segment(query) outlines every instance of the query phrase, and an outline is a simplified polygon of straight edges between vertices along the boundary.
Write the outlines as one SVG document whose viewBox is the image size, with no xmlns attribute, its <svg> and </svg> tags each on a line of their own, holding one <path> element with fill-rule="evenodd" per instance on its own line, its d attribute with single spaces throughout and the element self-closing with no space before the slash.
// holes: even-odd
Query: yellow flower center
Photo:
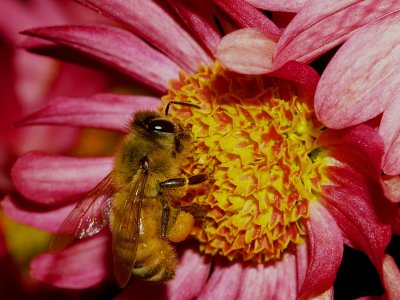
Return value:
<svg viewBox="0 0 400 300">
<path fill-rule="evenodd" d="M 327 180 L 324 171 L 326 164 L 325 153 L 316 147 L 314 141 L 321 132 L 322 126 L 317 120 L 312 109 L 299 98 L 296 86 L 289 82 L 265 76 L 251 76 L 232 73 L 217 63 L 213 66 L 200 68 L 196 75 L 187 75 L 182 72 L 179 79 L 171 82 L 168 94 L 162 98 L 163 102 L 177 101 L 195 104 L 201 108 L 177 105 L 171 105 L 170 114 L 178 117 L 192 130 L 194 137 L 194 145 L 190 162 L 182 169 L 186 176 L 202 173 L 210 174 L 211 180 L 200 189 L 194 191 L 195 196 L 189 197 L 191 202 L 207 208 L 207 215 L 193 233 L 200 242 L 202 251 L 209 254 L 218 254 L 233 259 L 251 260 L 259 263 L 279 258 L 282 252 L 292 245 L 303 243 L 306 232 L 305 223 L 309 215 L 309 202 L 317 199 L 322 184 Z"/>
</svg>

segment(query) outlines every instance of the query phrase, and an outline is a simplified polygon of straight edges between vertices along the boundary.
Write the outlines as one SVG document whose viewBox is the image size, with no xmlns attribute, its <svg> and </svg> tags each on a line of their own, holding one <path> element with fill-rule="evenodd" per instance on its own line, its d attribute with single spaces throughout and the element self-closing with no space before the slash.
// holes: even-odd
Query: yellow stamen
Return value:
<svg viewBox="0 0 400 300">
<path fill-rule="evenodd" d="M 201 243 L 201 250 L 209 254 L 220 254 L 232 260 L 238 258 L 255 261 L 260 263 L 279 258 L 282 252 L 293 244 L 304 243 L 305 229 L 305 222 L 309 215 L 309 202 L 317 199 L 322 184 L 327 181 L 323 171 L 327 161 L 324 151 L 315 147 L 315 140 L 321 132 L 322 126 L 317 120 L 312 109 L 299 98 L 296 86 L 289 82 L 265 76 L 251 76 L 238 74 L 225 70 L 218 62 L 213 66 L 200 68 L 196 75 L 187 75 L 182 72 L 179 79 L 170 83 L 168 94 L 162 98 L 165 104 L 173 100 L 199 105 L 201 109 L 185 106 L 173 106 L 170 111 L 185 123 L 192 130 L 194 137 L 193 159 L 182 170 L 188 176 L 201 173 L 209 174 L 212 178 L 205 188 L 195 191 L 196 195 L 191 201 L 207 208 L 208 212 L 201 226 L 195 229 L 193 233 Z"/>
</svg>

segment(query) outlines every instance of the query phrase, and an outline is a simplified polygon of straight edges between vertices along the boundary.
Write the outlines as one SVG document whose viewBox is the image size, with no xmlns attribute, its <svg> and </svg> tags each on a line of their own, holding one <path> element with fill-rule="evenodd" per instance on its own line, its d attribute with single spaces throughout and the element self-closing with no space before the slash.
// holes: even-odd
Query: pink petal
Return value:
<svg viewBox="0 0 400 300">
<path fill-rule="evenodd" d="M 110 237 L 106 234 L 99 234 L 97 236 L 83 240 L 60 251 L 55 253 L 45 253 L 33 259 L 30 266 L 30 272 L 31 276 L 39 280 L 58 287 L 62 288 L 81 289 L 93 286 L 105 280 L 112 272 L 108 259 L 111 255 Z"/>
<path fill-rule="evenodd" d="M 51 99 L 59 95 L 85 97 L 110 89 L 110 81 L 114 80 L 110 74 L 100 71 L 74 64 L 66 63 L 62 64 L 55 64 L 58 68 L 59 72 L 52 86 L 51 90 L 47 96 L 46 103 Z M 30 86 L 31 89 L 32 84 Z"/>
<path fill-rule="evenodd" d="M 216 52 L 216 56 L 223 65 L 231 70 L 241 73 L 248 74 L 263 74 L 271 71 L 272 59 L 272 55 L 276 45 L 276 42 L 271 39 L 262 31 L 258 29 L 249 28 L 245 28 L 233 32 L 225 36 L 224 37 L 218 47 Z"/>
<path fill-rule="evenodd" d="M 211 276 L 198 299 L 274 299 L 278 298 L 287 299 L 292 299 L 296 298 L 297 291 L 296 272 L 296 259 L 293 254 L 285 253 L 280 260 L 268 265 L 244 266 L 239 263 L 227 263 L 217 262 L 214 270 Z"/>
<path fill-rule="evenodd" d="M 177 266 L 174 280 L 167 282 L 167 290 L 168 298 L 177 300 L 194 299 L 200 293 L 206 282 L 210 271 L 211 263 L 209 257 L 199 254 L 198 251 L 191 249 L 187 249 L 180 258 Z"/>
<path fill-rule="evenodd" d="M 27 35 L 44 38 L 54 42 L 83 52 L 90 55 L 128 75 L 162 92 L 166 91 L 169 79 L 178 77 L 179 67 L 162 54 L 158 52 L 131 33 L 125 30 L 118 28 L 104 25 L 88 26 L 90 25 L 75 26 L 72 25 L 68 26 L 60 26 L 36 28 L 22 32 Z"/>
<path fill-rule="evenodd" d="M 388 255 L 384 255 L 383 266 L 383 279 L 386 292 L 385 296 L 387 296 L 384 298 L 391 299 L 400 299 L 400 284 L 399 286 L 400 278 L 400 272 L 398 267 L 392 257 Z"/>
<path fill-rule="evenodd" d="M 18 154 L 30 151 L 43 150 L 49 153 L 57 153 L 70 151 L 75 146 L 79 136 L 79 132 L 76 128 L 71 128 L 55 126 L 38 126 L 34 127 L 16 128 L 13 129 L 10 143 Z M 63 137 L 56 140 L 54 140 L 54 136 Z"/>
<path fill-rule="evenodd" d="M 320 78 L 317 72 L 311 67 L 305 64 L 295 61 L 289 61 L 279 68 L 267 74 L 270 76 L 277 77 L 282 79 L 289 80 L 295 82 L 306 94 L 306 96 L 309 100 L 311 106 L 313 101 L 313 100 L 316 89 Z"/>
<path fill-rule="evenodd" d="M 186 23 L 187 27 L 194 31 L 198 38 L 204 45 L 209 51 L 212 55 L 214 53 L 219 43 L 221 38 L 221 34 L 218 29 L 213 19 L 213 15 L 215 14 L 216 10 L 215 3 L 211 1 L 201 1 L 201 2 L 194 0 L 167 0 L 170 4 L 180 16 L 182 20 Z"/>
<path fill-rule="evenodd" d="M 384 210 L 380 208 L 383 204 L 375 200 L 382 200 L 382 194 L 379 198 L 379 186 L 368 180 L 361 181 L 354 176 L 350 176 L 346 179 L 348 187 L 345 182 L 340 183 L 343 186 L 332 186 L 324 187 L 323 194 L 327 204 L 326 206 L 334 218 L 346 237 L 351 242 L 351 246 L 366 253 L 380 272 L 381 268 L 384 251 L 391 239 L 391 231 L 390 220 L 385 220 Z"/>
<path fill-rule="evenodd" d="M 277 40 L 281 34 L 281 30 L 270 20 L 261 12 L 256 8 L 244 0 L 232 0 L 228 1 L 220 0 L 213 0 L 219 6 L 229 15 L 242 27 L 248 27 L 257 28 L 262 31 L 270 38 L 274 40 Z"/>
<path fill-rule="evenodd" d="M 366 253 L 379 271 L 381 267 L 382 256 L 391 236 L 390 224 L 392 217 L 388 218 L 387 206 L 390 202 L 385 203 L 383 194 L 380 184 L 380 163 L 383 151 L 382 141 L 374 129 L 365 125 L 359 125 L 345 130 L 327 130 L 318 138 L 317 143 L 322 146 L 330 146 L 332 156 L 335 160 L 335 166 L 328 167 L 327 174 L 332 182 L 332 186 L 323 186 L 322 195 L 328 205 L 324 205 L 334 217 L 337 223 L 343 232 L 343 236 L 350 241 L 350 245 Z"/>
<path fill-rule="evenodd" d="M 244 268 L 241 280 L 241 285 L 237 299 L 295 299 L 297 295 L 296 266 L 296 258 L 293 254 L 287 253 L 282 255 L 281 259 L 268 265 L 247 266 Z"/>
<path fill-rule="evenodd" d="M 372 176 L 376 179 L 380 178 L 381 169 L 380 168 L 383 152 L 383 142 L 381 138 L 374 129 L 366 125 L 358 125 L 349 129 L 337 130 L 326 130 L 319 136 L 317 142 L 319 146 L 328 147 L 335 146 L 334 150 L 331 154 L 338 160 L 348 165 L 360 172 L 366 175 Z"/>
<path fill-rule="evenodd" d="M 267 298 L 278 298 L 282 297 L 284 299 L 296 299 L 298 292 L 297 278 L 296 269 L 297 267 L 296 256 L 290 253 L 286 253 L 282 255 L 281 260 L 274 262 L 274 267 L 277 271 L 277 281 L 275 287 L 270 287 L 274 292 Z M 266 281 L 271 281 L 272 276 L 270 273 Z M 269 272 L 269 266 L 265 269 Z"/>
<path fill-rule="evenodd" d="M 379 133 L 383 138 L 385 146 L 385 154 L 383 158 L 382 168 L 385 173 L 391 175 L 396 175 L 400 174 L 400 120 L 399 116 L 400 112 L 400 99 L 397 94 L 392 94 L 393 98 L 394 97 L 392 102 L 386 107 L 382 117 L 380 126 L 379 127 Z M 395 86 L 387 86 L 384 88 L 396 90 Z M 393 71 L 398 78 L 398 73 L 400 69 L 398 69 Z M 400 89 L 396 89 L 399 91 Z"/>
<path fill-rule="evenodd" d="M 304 244 L 301 244 L 296 246 L 296 258 L 297 268 L 296 275 L 298 291 L 302 285 L 303 282 L 308 269 L 308 252 L 307 254 L 308 249 L 308 245 Z"/>
<path fill-rule="evenodd" d="M 156 1 L 150 0 L 135 0 L 134 2 L 121 0 L 76 0 L 80 3 L 98 11 L 122 24 L 150 43 L 163 52 L 169 57 L 186 70 L 196 72 L 199 64 L 210 64 L 212 61 L 202 48 L 191 37 Z M 158 68 L 163 68 L 163 65 Z"/>
<path fill-rule="evenodd" d="M 11 174 L 13 182 L 17 190 L 25 197 L 37 203 L 48 205 L 63 203 L 63 202 L 76 200 L 96 186 L 96 184 L 110 172 L 112 168 L 112 158 L 80 158 L 50 155 L 39 152 L 29 152 L 20 157 L 14 165 Z"/>
<path fill-rule="evenodd" d="M 243 271 L 243 267 L 241 263 L 233 263 L 227 264 L 217 263 L 213 272 L 206 285 L 203 289 L 201 293 L 197 298 L 198 300 L 213 299 L 217 300 L 230 299 L 235 299 L 238 295 L 241 284 L 241 278 Z"/>
<path fill-rule="evenodd" d="M 299 298 L 312 295 L 317 295 L 329 289 L 333 284 L 343 256 L 343 241 L 341 235 L 341 231 L 333 218 L 323 206 L 317 202 L 310 202 L 310 216 L 308 224 L 309 262 L 307 272 L 301 288 L 299 292 Z"/>
<path fill-rule="evenodd" d="M 278 0 L 245 0 L 250 3 L 256 7 L 264 10 L 273 11 L 294 12 L 298 12 L 304 5 L 307 0 L 284 0 L 286 1 Z"/>
<path fill-rule="evenodd" d="M 6 215 L 16 221 L 29 226 L 42 230 L 52 232 L 56 232 L 60 225 L 71 211 L 75 207 L 76 203 L 73 203 L 67 206 L 57 207 L 38 207 L 37 205 L 30 203 L 19 198 L 15 199 L 7 195 L 0 203 L 0 205 Z"/>
<path fill-rule="evenodd" d="M 315 101 L 316 114 L 323 123 L 332 128 L 342 128 L 351 126 L 373 118 L 382 112 L 392 100 L 397 98 L 400 92 L 400 80 L 398 64 L 398 58 L 400 54 L 400 33 L 399 29 L 400 21 L 400 12 L 381 19 L 377 22 L 364 27 L 357 31 L 339 50 L 330 62 L 322 76 L 316 92 Z M 390 138 L 386 136 L 387 147 L 392 147 Z M 387 124 L 391 126 L 396 124 Z M 398 5 L 400 2 L 395 1 Z"/>
<path fill-rule="evenodd" d="M 385 196 L 391 201 L 395 203 L 399 203 L 400 201 L 400 176 L 393 176 L 385 175 L 381 177 L 381 185 L 383 189 Z"/>
<path fill-rule="evenodd" d="M 307 63 L 346 40 L 358 28 L 400 8 L 398 1 L 365 0 L 345 0 L 341 1 L 317 0 L 309 0 L 302 8 L 286 29 L 280 40 L 276 49 L 275 56 L 274 67 L 276 68 L 290 60 L 295 60 Z M 354 55 L 358 54 L 357 50 Z M 380 44 L 376 43 L 375 46 Z"/>
<path fill-rule="evenodd" d="M 126 132 L 128 123 L 132 118 L 132 113 L 140 110 L 153 109 L 162 102 L 157 98 L 144 96 L 132 96 L 113 94 L 98 94 L 91 97 L 84 98 L 58 97 L 46 107 L 22 120 L 17 124 L 23 126 L 27 125 L 48 124 L 52 124 L 89 127 L 101 128 L 115 130 Z"/>
</svg>

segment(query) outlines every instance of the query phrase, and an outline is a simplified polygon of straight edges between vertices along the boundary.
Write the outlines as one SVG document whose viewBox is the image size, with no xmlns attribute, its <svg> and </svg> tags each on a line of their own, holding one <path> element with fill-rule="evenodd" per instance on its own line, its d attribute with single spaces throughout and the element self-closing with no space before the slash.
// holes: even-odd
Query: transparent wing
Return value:
<svg viewBox="0 0 400 300">
<path fill-rule="evenodd" d="M 101 231 L 108 223 L 111 207 L 112 197 L 114 193 L 114 189 L 112 183 L 111 174 L 108 174 L 100 183 L 81 200 L 71 212 L 60 226 L 56 233 L 51 239 L 49 249 L 51 251 L 56 251 L 69 245 L 76 239 L 80 239 L 92 236 Z"/>
<path fill-rule="evenodd" d="M 117 281 L 121 287 L 125 287 L 129 281 L 136 261 L 136 254 L 139 240 L 140 226 L 140 214 L 142 202 L 144 198 L 144 190 L 146 185 L 147 173 L 144 169 L 139 169 L 132 183 L 127 187 L 129 196 L 124 199 L 124 204 L 117 210 L 120 212 L 118 216 L 114 216 L 113 233 L 113 238 L 112 245 L 113 249 L 114 269 Z M 118 214 L 115 208 L 114 213 Z"/>
</svg>

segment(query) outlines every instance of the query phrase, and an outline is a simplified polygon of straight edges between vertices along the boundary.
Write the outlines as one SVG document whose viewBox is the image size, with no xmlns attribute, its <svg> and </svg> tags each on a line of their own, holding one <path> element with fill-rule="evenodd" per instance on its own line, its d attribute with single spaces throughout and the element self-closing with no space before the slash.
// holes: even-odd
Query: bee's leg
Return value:
<svg viewBox="0 0 400 300">
<path fill-rule="evenodd" d="M 162 195 L 164 192 L 169 195 L 174 194 L 179 196 L 183 189 L 180 189 L 188 185 L 194 185 L 199 184 L 207 180 L 208 176 L 204 174 L 198 174 L 200 175 L 195 175 L 188 178 L 173 178 L 159 183 L 161 197 L 160 197 L 162 205 L 162 211 L 161 234 L 161 238 L 167 238 L 168 225 L 170 218 L 170 210 L 171 210 L 169 201 Z M 178 211 L 174 210 L 172 218 L 176 217 L 178 215 Z"/>
<path fill-rule="evenodd" d="M 166 238 L 168 222 L 169 221 L 170 207 L 168 202 L 165 197 L 161 197 L 162 210 L 161 229 L 161 236 L 164 240 Z"/>
<path fill-rule="evenodd" d="M 193 227 L 195 220 L 193 215 L 178 208 L 171 207 L 170 218 L 168 224 L 166 239 L 172 242 L 180 242 L 186 239 L 189 235 Z"/>
<path fill-rule="evenodd" d="M 173 189 L 176 188 L 183 187 L 186 185 L 192 185 L 199 184 L 207 180 L 208 176 L 204 174 L 198 174 L 200 175 L 195 175 L 188 178 L 175 178 L 169 179 L 160 183 L 160 188 L 169 188 Z"/>
</svg>

